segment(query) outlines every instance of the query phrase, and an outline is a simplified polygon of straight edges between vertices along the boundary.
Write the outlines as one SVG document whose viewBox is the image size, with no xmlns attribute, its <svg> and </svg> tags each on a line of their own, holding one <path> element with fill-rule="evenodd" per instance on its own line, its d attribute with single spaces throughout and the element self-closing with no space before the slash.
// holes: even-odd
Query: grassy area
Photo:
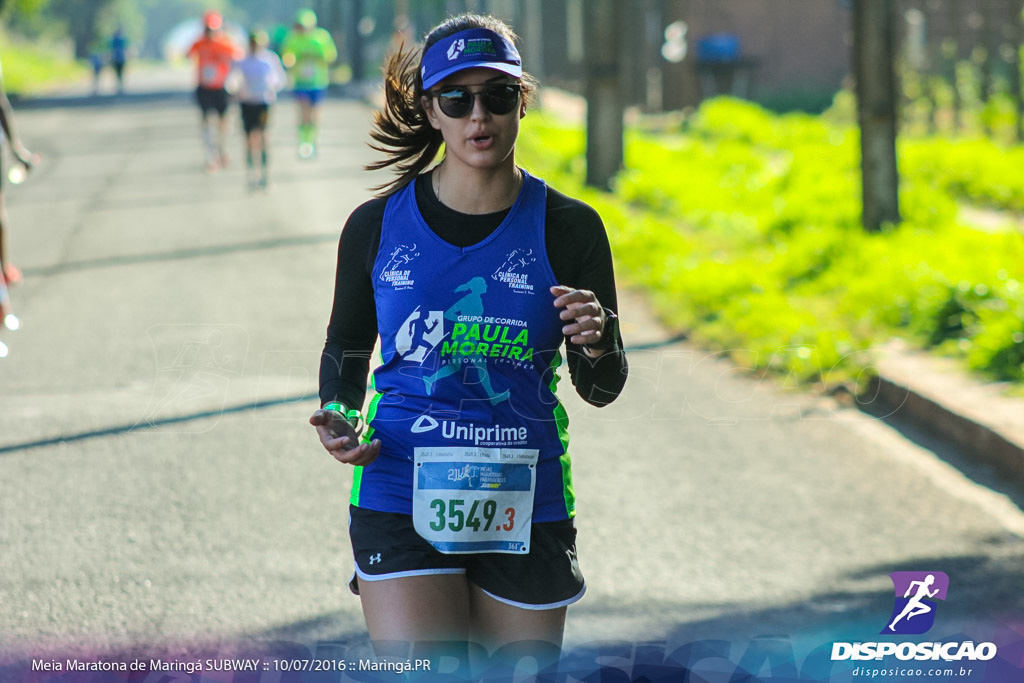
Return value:
<svg viewBox="0 0 1024 683">
<path fill-rule="evenodd" d="M 8 34 L 0 26 L 0 65 L 2 63 L 4 86 L 7 92 L 25 95 L 37 93 L 58 84 L 72 82 L 88 77 L 88 69 L 67 56 L 62 56 L 61 52 L 52 45 L 42 45 L 24 41 Z"/>
<path fill-rule="evenodd" d="M 1012 230 L 992 233 L 959 221 L 958 205 L 968 203 L 1003 210 L 1024 210 L 1024 176 L 1017 171 L 1024 159 L 1021 148 L 1003 148 L 987 140 L 902 139 L 899 145 L 903 223 L 875 235 L 860 228 L 858 132 L 844 113 L 850 102 L 841 100 L 822 116 L 799 114 L 776 115 L 747 102 L 728 99 L 710 100 L 691 116 L 670 125 L 634 127 L 628 131 L 626 168 L 611 194 L 582 188 L 584 137 L 582 129 L 546 116 L 527 117 L 519 149 L 522 163 L 555 185 L 596 206 L 607 223 L 621 278 L 648 291 L 663 320 L 710 348 L 729 351 L 736 362 L 757 371 L 789 375 L 793 381 L 831 386 L 853 380 L 870 364 L 869 348 L 896 335 L 924 348 L 961 357 L 970 367 L 994 379 L 1024 382 L 1024 235 Z"/>
</svg>

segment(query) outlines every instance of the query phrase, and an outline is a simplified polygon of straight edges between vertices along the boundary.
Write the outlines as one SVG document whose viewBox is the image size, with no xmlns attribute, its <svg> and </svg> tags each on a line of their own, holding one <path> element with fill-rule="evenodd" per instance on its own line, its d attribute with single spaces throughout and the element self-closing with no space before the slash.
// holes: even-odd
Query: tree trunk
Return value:
<svg viewBox="0 0 1024 683">
<path fill-rule="evenodd" d="M 96 37 L 96 25 L 100 12 L 110 0 L 82 0 L 74 1 L 66 0 L 61 3 L 54 3 L 51 7 L 56 16 L 60 16 L 67 21 L 68 34 L 73 43 L 75 59 L 87 59 L 90 55 L 92 44 Z"/>
<path fill-rule="evenodd" d="M 350 8 L 348 25 L 346 29 L 348 37 L 348 57 L 351 68 L 353 82 L 360 82 L 365 76 L 364 41 L 359 27 L 364 14 L 363 0 L 350 0 Z"/>
<path fill-rule="evenodd" d="M 894 26 L 892 8 L 889 0 L 854 0 L 854 61 L 859 122 L 861 135 L 862 170 L 863 224 L 868 231 L 879 231 L 885 223 L 898 223 L 900 219 L 898 200 L 898 177 L 896 159 L 896 107 L 894 65 Z"/>
<path fill-rule="evenodd" d="M 1024 12 L 1024 3 L 1020 0 L 1009 0 L 1008 4 L 1010 12 L 1008 19 L 1008 24 L 1010 31 L 1010 44 L 1012 48 L 1012 54 L 1010 58 L 1010 88 L 1015 106 L 1015 131 L 1017 143 L 1024 142 L 1024 93 L 1022 93 L 1022 78 L 1020 62 L 1021 47 L 1024 42 L 1024 30 L 1022 30 L 1022 12 Z"/>
<path fill-rule="evenodd" d="M 623 0 L 591 0 L 586 3 L 583 20 L 584 24 L 585 83 L 584 92 L 587 104 L 587 116 L 586 183 L 591 186 L 608 190 L 615 175 L 622 167 L 624 155 L 624 100 L 620 78 L 620 35 L 623 24 L 624 10 Z"/>
</svg>

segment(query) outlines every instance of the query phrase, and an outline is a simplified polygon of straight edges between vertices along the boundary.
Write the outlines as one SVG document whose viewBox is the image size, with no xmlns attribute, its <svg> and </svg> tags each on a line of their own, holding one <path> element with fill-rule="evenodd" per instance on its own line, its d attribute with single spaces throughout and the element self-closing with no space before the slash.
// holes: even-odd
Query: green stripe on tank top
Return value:
<svg viewBox="0 0 1024 683">
<path fill-rule="evenodd" d="M 364 418 L 366 426 L 366 430 L 361 439 L 361 443 L 368 443 L 372 440 L 375 430 L 371 425 L 376 413 L 378 404 L 382 397 L 381 393 L 375 393 L 369 404 L 367 412 Z M 358 508 L 363 470 L 363 466 L 358 466 L 354 468 L 352 487 L 350 498 L 350 503 Z M 370 388 L 376 391 L 375 380 L 371 374 Z"/>
<path fill-rule="evenodd" d="M 558 400 L 553 410 L 553 415 L 564 454 L 559 457 L 562 471 L 563 493 L 568 517 L 573 518 L 576 512 L 576 500 L 573 485 L 571 466 L 571 457 L 569 453 L 569 434 L 568 430 L 569 418 L 565 409 L 560 400 Z M 557 371 L 562 362 L 561 352 L 555 353 L 549 366 L 553 377 L 548 387 L 557 399 L 556 388 L 560 378 Z"/>
</svg>

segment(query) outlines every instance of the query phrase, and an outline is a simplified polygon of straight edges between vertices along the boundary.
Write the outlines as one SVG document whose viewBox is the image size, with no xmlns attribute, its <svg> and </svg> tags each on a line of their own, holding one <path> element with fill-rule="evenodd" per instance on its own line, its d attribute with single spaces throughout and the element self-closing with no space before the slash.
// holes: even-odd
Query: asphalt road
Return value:
<svg viewBox="0 0 1024 683">
<path fill-rule="evenodd" d="M 366 637 L 358 605 L 345 586 L 352 567 L 345 528 L 350 471 L 324 455 L 305 417 L 316 408 L 316 368 L 330 306 L 337 237 L 347 214 L 367 197 L 374 180 L 359 168 L 372 157 L 365 144 L 370 110 L 356 101 L 330 99 L 325 106 L 322 154 L 315 162 L 295 158 L 292 104 L 283 102 L 273 113 L 273 188 L 267 194 L 246 192 L 238 131 L 234 130 L 235 165 L 216 175 L 203 174 L 196 112 L 185 97 L 19 110 L 20 132 L 46 162 L 24 185 L 8 189 L 11 252 L 26 278 L 13 294 L 24 329 L 3 335 L 11 355 L 0 362 L 0 659 L 73 650 L 100 653 L 264 643 L 356 642 Z M 836 638 L 875 639 L 893 609 L 892 571 L 943 571 L 951 581 L 936 627 L 945 635 L 1024 623 L 1024 495 L 952 453 L 930 450 L 878 420 L 808 392 L 750 378 L 718 357 L 676 340 L 650 318 L 640 293 L 626 293 L 622 329 L 630 347 L 631 378 L 619 402 L 603 410 L 588 408 L 562 387 L 570 415 L 579 510 L 580 553 L 589 593 L 568 611 L 568 646 L 615 640 L 679 643 L 722 637 L 742 651 L 755 637 L 773 635 L 792 643 L 798 655 Z"/>
</svg>

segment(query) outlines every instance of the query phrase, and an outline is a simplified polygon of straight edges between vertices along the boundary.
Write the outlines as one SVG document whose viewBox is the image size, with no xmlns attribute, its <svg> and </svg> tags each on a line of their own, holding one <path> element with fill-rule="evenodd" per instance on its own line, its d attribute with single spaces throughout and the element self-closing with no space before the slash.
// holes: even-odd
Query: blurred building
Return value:
<svg viewBox="0 0 1024 683">
<path fill-rule="evenodd" d="M 628 47 L 623 53 L 623 66 L 630 102 L 656 109 L 677 109 L 698 104 L 704 97 L 726 92 L 778 107 L 815 107 L 827 105 L 850 69 L 850 13 L 845 0 L 630 0 L 622 28 Z M 537 59 L 530 59 L 531 50 L 542 57 L 542 81 L 578 91 L 583 65 L 582 13 L 586 10 L 586 0 L 524 0 L 513 4 L 491 1 L 493 11 L 505 10 L 519 29 L 526 43 L 538 34 L 525 28 L 536 24 L 542 29 L 541 47 L 524 45 L 528 63 L 535 66 Z M 530 17 L 531 12 L 539 12 L 539 18 Z"/>
<path fill-rule="evenodd" d="M 652 110 L 673 110 L 696 106 L 703 98 L 727 92 L 775 108 L 817 110 L 827 107 L 850 74 L 852 51 L 851 0 L 614 0 L 621 5 L 619 68 L 628 103 Z M 1021 104 L 1019 62 L 1024 35 L 1021 23 L 1024 0 L 894 0 L 894 36 L 899 53 L 897 67 L 900 77 L 931 83 L 946 81 L 958 108 L 961 96 L 986 101 L 992 93 L 1009 93 Z M 511 22 L 518 33 L 526 67 L 544 83 L 582 93 L 587 42 L 583 17 L 596 0 L 313 0 L 325 7 L 325 22 L 341 16 L 350 28 L 368 22 L 378 28 L 361 38 L 357 31 L 346 38 L 366 41 L 368 63 L 379 64 L 399 17 L 415 40 L 448 14 L 469 11 L 492 13 Z M 963 92 L 956 85 L 966 65 L 975 75 L 978 93 Z"/>
</svg>

